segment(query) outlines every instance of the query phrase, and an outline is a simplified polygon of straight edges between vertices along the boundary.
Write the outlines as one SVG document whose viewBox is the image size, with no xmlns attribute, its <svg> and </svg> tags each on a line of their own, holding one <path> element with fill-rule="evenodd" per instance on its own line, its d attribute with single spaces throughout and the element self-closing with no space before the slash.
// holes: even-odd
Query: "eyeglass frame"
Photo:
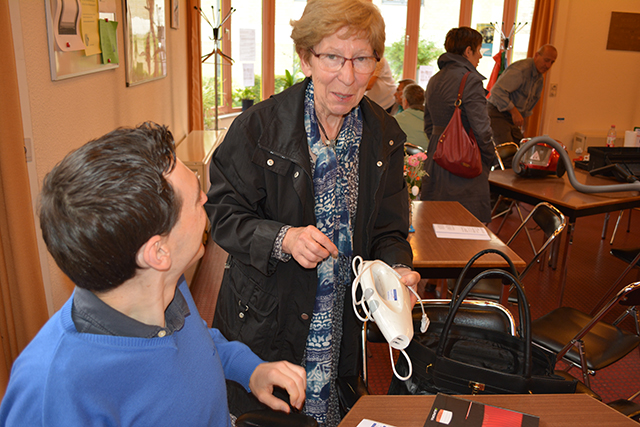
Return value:
<svg viewBox="0 0 640 427">
<path fill-rule="evenodd" d="M 308 49 L 312 55 L 319 59 L 320 55 L 332 55 L 344 59 L 339 69 L 330 72 L 337 72 L 341 70 L 344 66 L 347 61 L 351 61 L 354 72 L 358 72 L 360 74 L 367 74 L 365 73 L 361 73 L 357 71 L 353 61 L 354 59 L 365 58 L 375 58 L 376 62 L 380 62 L 382 60 L 374 49 L 372 56 L 361 56 L 350 58 L 345 57 L 341 55 L 324 53 L 319 54 L 314 51 L 313 48 L 308 48 Z M 375 66 L 374 69 L 375 71 Z M 330 70 L 325 70 L 328 71 Z"/>
</svg>

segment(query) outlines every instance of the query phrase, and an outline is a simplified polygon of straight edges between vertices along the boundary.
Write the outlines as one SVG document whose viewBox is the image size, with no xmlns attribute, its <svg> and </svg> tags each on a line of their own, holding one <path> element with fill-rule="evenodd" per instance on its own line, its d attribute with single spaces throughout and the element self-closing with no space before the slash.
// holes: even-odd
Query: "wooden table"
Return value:
<svg viewBox="0 0 640 427">
<path fill-rule="evenodd" d="M 414 201 L 413 206 L 413 225 L 416 231 L 409 234 L 408 240 L 413 250 L 413 268 L 420 273 L 423 278 L 457 278 L 463 268 L 472 257 L 482 250 L 490 248 L 502 251 L 512 260 L 516 268 L 520 271 L 526 266 L 525 262 L 512 250 L 458 202 L 422 201 Z M 484 227 L 490 236 L 490 240 L 466 240 L 437 238 L 433 228 L 434 224 L 443 224 Z M 488 254 L 478 259 L 469 273 L 469 278 L 484 270 L 491 268 L 507 269 L 508 265 L 503 258 L 496 254 Z"/>
<path fill-rule="evenodd" d="M 564 255 L 562 262 L 559 307 L 562 303 L 563 295 L 566 282 L 568 260 L 577 218 L 592 215 L 627 209 L 640 206 L 640 194 L 635 191 L 631 191 L 608 193 L 582 193 L 575 190 L 569 181 L 567 174 L 560 178 L 553 176 L 533 179 L 520 177 L 511 169 L 506 170 L 495 170 L 490 173 L 489 182 L 493 191 L 506 197 L 534 205 L 543 201 L 550 203 L 560 210 L 567 217 L 568 225 L 563 251 Z M 581 183 L 588 185 L 609 185 L 619 183 L 610 179 L 594 176 L 582 170 L 575 170 L 576 179 Z"/>
<path fill-rule="evenodd" d="M 599 401 L 584 394 L 556 394 L 554 395 L 501 395 L 459 396 L 462 398 L 517 411 L 526 413 L 540 417 L 540 427 L 603 427 L 638 427 L 637 423 Z M 339 427 L 356 427 L 364 418 L 398 427 L 423 427 L 436 396 L 377 396 L 371 395 L 361 397 L 356 404 L 339 425 Z"/>
</svg>

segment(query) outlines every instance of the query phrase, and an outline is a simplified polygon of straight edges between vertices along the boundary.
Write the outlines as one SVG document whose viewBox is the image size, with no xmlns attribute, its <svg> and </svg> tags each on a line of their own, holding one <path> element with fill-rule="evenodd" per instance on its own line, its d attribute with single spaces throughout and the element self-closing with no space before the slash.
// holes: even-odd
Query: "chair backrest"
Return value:
<svg viewBox="0 0 640 427">
<path fill-rule="evenodd" d="M 408 155 L 412 155 L 425 152 L 425 149 L 417 145 L 411 143 L 406 142 L 404 145 L 405 153 Z"/>
<path fill-rule="evenodd" d="M 518 144 L 514 142 L 506 142 L 498 145 L 494 144 L 494 150 L 499 163 L 501 169 L 506 170 L 505 163 L 515 155 L 519 148 Z"/>
<path fill-rule="evenodd" d="M 510 311 L 500 304 L 492 301 L 480 300 L 464 300 L 454 320 L 454 324 L 459 325 L 473 326 L 496 331 L 508 333 L 512 335 L 516 335 L 516 328 L 514 319 Z M 431 322 L 443 324 L 448 314 L 450 305 L 450 299 L 422 299 L 425 311 Z M 374 322 L 370 323 L 366 322 L 366 340 L 369 342 L 382 343 L 386 342 L 384 337 Z M 419 304 L 416 304 L 412 312 L 414 323 L 419 322 L 422 316 L 422 312 Z"/>
<path fill-rule="evenodd" d="M 559 236 L 566 226 L 566 217 L 556 208 L 550 204 L 545 202 L 541 202 L 533 208 L 527 217 L 526 217 L 507 242 L 507 246 L 511 244 L 519 233 L 526 227 L 531 219 L 545 233 L 545 241 L 537 250 L 531 241 L 532 249 L 534 253 L 534 257 L 520 274 L 521 280 L 529 270 L 546 250 L 553 240 Z"/>
</svg>

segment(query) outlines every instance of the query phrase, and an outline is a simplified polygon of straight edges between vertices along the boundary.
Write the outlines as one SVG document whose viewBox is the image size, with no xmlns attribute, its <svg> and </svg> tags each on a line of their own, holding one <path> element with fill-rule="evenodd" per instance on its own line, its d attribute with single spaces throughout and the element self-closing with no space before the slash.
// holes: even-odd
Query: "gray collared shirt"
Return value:
<svg viewBox="0 0 640 427">
<path fill-rule="evenodd" d="M 188 305 L 181 292 L 177 288 L 174 297 L 165 311 L 165 327 L 145 324 L 125 315 L 111 307 L 98 298 L 93 292 L 82 288 L 76 287 L 73 301 L 72 318 L 78 332 L 96 334 L 144 338 L 163 337 L 181 329 L 184 325 L 185 319 L 190 313 Z"/>
<path fill-rule="evenodd" d="M 508 67 L 498 79 L 495 84 L 491 89 L 491 93 L 488 102 L 494 105 L 500 112 L 506 112 L 510 110 L 515 106 L 523 117 L 527 117 L 531 115 L 533 109 L 540 98 L 543 86 L 543 75 L 539 73 L 532 58 L 528 58 L 523 60 L 515 62 Z"/>
</svg>

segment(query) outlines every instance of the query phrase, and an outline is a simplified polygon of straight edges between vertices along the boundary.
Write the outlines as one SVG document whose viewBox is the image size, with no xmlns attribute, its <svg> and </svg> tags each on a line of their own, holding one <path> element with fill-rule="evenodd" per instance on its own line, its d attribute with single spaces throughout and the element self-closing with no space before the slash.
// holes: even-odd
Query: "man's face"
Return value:
<svg viewBox="0 0 640 427">
<path fill-rule="evenodd" d="M 195 174 L 178 159 L 175 168 L 166 177 L 178 197 L 182 200 L 182 204 L 179 219 L 167 237 L 172 253 L 172 264 L 185 270 L 204 254 L 204 247 L 202 243 L 203 233 L 207 225 L 207 218 L 204 207 L 207 197 L 200 187 L 200 183 Z"/>
<path fill-rule="evenodd" d="M 394 94 L 395 100 L 397 104 L 402 105 L 403 93 L 404 88 L 406 85 L 406 83 L 399 83 L 396 91 Z"/>
<path fill-rule="evenodd" d="M 537 51 L 534 55 L 534 62 L 537 69 L 539 73 L 543 74 L 547 72 L 555 62 L 557 58 L 557 51 L 554 49 L 546 47 L 541 55 Z"/>
</svg>

